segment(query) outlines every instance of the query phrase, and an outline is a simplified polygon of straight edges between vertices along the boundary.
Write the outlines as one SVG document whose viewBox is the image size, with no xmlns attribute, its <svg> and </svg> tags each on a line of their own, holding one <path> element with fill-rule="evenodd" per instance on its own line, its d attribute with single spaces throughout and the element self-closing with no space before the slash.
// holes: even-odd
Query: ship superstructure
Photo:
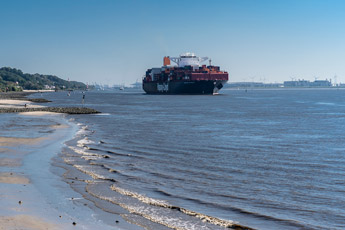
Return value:
<svg viewBox="0 0 345 230">
<path fill-rule="evenodd" d="M 208 59 L 208 57 L 198 57 L 193 53 L 186 53 L 181 55 L 178 57 L 164 57 L 163 62 L 163 66 L 160 68 L 156 68 L 148 69 L 144 78 L 143 79 L 143 88 L 146 93 L 151 94 L 213 94 L 218 92 L 228 80 L 228 73 L 220 70 L 219 66 L 211 66 L 211 60 L 209 60 L 209 66 L 200 64 Z M 173 66 L 170 61 L 175 62 L 178 66 Z"/>
</svg>

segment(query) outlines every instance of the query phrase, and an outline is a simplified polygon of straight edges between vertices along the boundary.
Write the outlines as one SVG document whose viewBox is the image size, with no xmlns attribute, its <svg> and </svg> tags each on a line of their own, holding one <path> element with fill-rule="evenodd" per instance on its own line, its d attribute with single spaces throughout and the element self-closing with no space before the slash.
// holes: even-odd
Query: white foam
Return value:
<svg viewBox="0 0 345 230">
<path fill-rule="evenodd" d="M 96 154 L 87 152 L 83 147 L 83 149 L 71 146 L 68 146 L 68 148 L 69 148 L 75 152 L 75 153 L 85 156 L 94 156 L 103 157 L 100 155 Z"/>
<path fill-rule="evenodd" d="M 75 160 L 73 159 L 67 158 L 63 158 L 64 162 L 68 164 L 72 164 Z"/>
<path fill-rule="evenodd" d="M 93 167 L 81 165 L 72 165 L 76 168 L 82 172 L 90 176 L 94 179 L 107 179 L 104 176 L 97 173 L 91 168 Z"/>
<path fill-rule="evenodd" d="M 173 217 L 166 215 L 163 214 L 161 209 L 154 208 L 149 206 L 139 206 L 122 202 L 118 200 L 113 197 L 109 197 L 101 196 L 100 194 L 96 194 L 87 188 L 87 192 L 99 198 L 113 203 L 116 204 L 129 211 L 130 213 L 139 215 L 153 222 L 158 223 L 173 229 L 189 229 L 193 230 L 202 229 L 208 229 L 210 228 L 205 228 L 206 226 L 201 225 L 197 225 L 194 223 L 190 221 L 183 221 L 178 217 Z"/>
<path fill-rule="evenodd" d="M 82 158 L 88 161 L 89 160 L 96 160 L 102 158 L 99 156 L 83 156 L 80 158 Z"/>
<path fill-rule="evenodd" d="M 108 116 L 112 114 L 109 113 L 99 113 L 95 114 L 92 115 L 96 116 Z"/>
<path fill-rule="evenodd" d="M 194 224 L 187 227 L 185 226 L 177 226 L 173 217 L 170 222 L 165 215 L 164 219 L 160 214 L 153 216 L 154 213 L 152 211 L 148 213 L 139 209 L 142 207 L 132 207 L 128 206 L 128 211 L 137 213 L 150 220 L 164 225 L 175 229 L 176 228 L 180 229 L 180 228 L 184 229 L 200 229 L 200 225 L 196 228 L 194 228 Z M 123 195 L 129 196 L 137 199 L 142 202 L 147 204 L 165 208 L 174 208 L 168 202 L 161 200 L 150 198 L 143 195 L 120 188 L 112 184 L 111 189 Z M 196 212 L 188 210 L 184 208 L 178 208 L 181 212 L 187 215 L 195 217 L 201 220 L 201 221 L 228 228 L 233 226 L 236 222 L 229 220 L 225 220 L 218 218 L 213 217 Z M 173 222 L 175 224 L 171 225 Z"/>
<path fill-rule="evenodd" d="M 80 147 L 84 147 L 84 145 L 88 144 L 92 144 L 96 142 L 93 141 L 88 139 L 88 137 L 86 137 L 82 139 L 77 142 L 77 146 Z"/>
<path fill-rule="evenodd" d="M 123 195 L 130 196 L 135 198 L 139 200 L 144 203 L 161 207 L 165 207 L 169 208 L 173 207 L 167 201 L 150 198 L 145 196 L 138 193 L 132 192 L 128 190 L 123 189 L 115 186 L 116 185 L 112 185 L 111 188 L 112 190 L 117 192 Z"/>
<path fill-rule="evenodd" d="M 77 131 L 76 135 L 79 136 L 84 135 L 88 133 L 88 126 L 83 126 Z M 76 125 L 80 126 L 83 125 L 79 123 Z"/>
</svg>

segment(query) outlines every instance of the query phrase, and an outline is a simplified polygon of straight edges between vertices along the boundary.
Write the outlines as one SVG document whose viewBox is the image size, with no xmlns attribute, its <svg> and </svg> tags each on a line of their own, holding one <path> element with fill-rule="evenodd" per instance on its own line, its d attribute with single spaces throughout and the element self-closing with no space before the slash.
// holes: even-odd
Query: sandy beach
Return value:
<svg viewBox="0 0 345 230">
<path fill-rule="evenodd" d="M 33 206 L 43 205 L 40 199 L 34 198 L 39 194 L 33 190 L 35 190 L 29 178 L 31 173 L 25 173 L 26 170 L 23 170 L 23 160 L 33 149 L 38 148 L 41 143 L 47 138 L 43 137 L 35 138 L 9 137 L 0 137 L 0 142 L 1 150 L 0 155 L 1 159 L 0 168 L 0 184 L 1 196 L 0 229 L 61 229 L 68 223 L 60 223 L 47 217 L 34 211 Z M 21 104 L 8 100 L 0 102 L 2 103 Z"/>
<path fill-rule="evenodd" d="M 81 205 L 82 197 L 73 191 L 70 187 L 51 171 L 51 159 L 57 155 L 61 149 L 64 142 L 73 137 L 78 128 L 75 125 L 67 121 L 62 114 L 47 112 L 28 112 L 22 113 L 0 114 L 2 121 L 0 135 L 0 229 L 39 229 L 117 229 L 116 227 L 105 224 L 97 218 L 93 210 L 85 206 L 86 204 Z M 40 107 L 29 101 L 5 99 L 0 99 L 0 107 Z M 79 200 L 79 203 L 73 200 Z"/>
<path fill-rule="evenodd" d="M 44 106 L 38 105 L 34 105 L 31 101 L 19 100 L 4 99 L 0 99 L 0 108 L 33 108 L 39 108 Z"/>
</svg>

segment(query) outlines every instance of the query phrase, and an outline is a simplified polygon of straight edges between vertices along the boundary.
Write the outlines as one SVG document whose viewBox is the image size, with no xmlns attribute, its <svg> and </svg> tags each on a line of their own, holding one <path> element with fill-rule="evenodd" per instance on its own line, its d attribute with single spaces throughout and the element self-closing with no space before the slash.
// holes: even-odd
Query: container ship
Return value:
<svg viewBox="0 0 345 230">
<path fill-rule="evenodd" d="M 181 55 L 178 57 L 171 57 L 167 56 L 163 58 L 163 66 L 160 68 L 152 68 L 147 70 L 143 80 L 143 90 L 148 94 L 217 94 L 218 92 L 228 80 L 228 73 L 220 70 L 220 67 L 211 65 L 211 58 L 209 61 L 209 66 L 200 64 L 208 59 L 208 57 L 198 57 L 193 53 L 186 53 Z M 171 65 L 171 61 L 177 64 L 178 65 Z"/>
</svg>

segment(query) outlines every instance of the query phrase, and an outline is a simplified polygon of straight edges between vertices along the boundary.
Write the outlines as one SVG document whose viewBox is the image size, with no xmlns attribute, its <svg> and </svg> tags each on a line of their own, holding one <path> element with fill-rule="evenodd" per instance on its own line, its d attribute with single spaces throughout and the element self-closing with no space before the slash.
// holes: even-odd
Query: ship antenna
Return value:
<svg viewBox="0 0 345 230">
<path fill-rule="evenodd" d="M 213 60 L 209 59 L 209 66 L 211 66 L 211 61 Z"/>
</svg>

